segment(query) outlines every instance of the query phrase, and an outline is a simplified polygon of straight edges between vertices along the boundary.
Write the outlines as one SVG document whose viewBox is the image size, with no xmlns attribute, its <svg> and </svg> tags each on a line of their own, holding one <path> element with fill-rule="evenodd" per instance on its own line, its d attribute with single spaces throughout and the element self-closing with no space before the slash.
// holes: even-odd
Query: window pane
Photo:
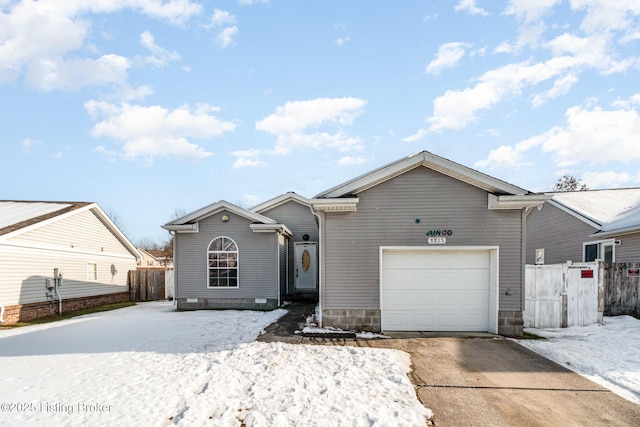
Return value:
<svg viewBox="0 0 640 427">
<path fill-rule="evenodd" d="M 221 238 L 217 238 L 213 240 L 210 245 L 209 248 L 210 251 L 218 251 L 222 249 L 222 240 Z"/>
<path fill-rule="evenodd" d="M 593 261 L 598 258 L 598 244 L 592 244 L 588 245 L 585 245 L 585 252 L 584 261 L 587 262 Z"/>
<path fill-rule="evenodd" d="M 229 286 L 236 287 L 237 287 L 237 278 L 230 278 L 229 281 Z"/>
<path fill-rule="evenodd" d="M 604 257 L 604 261 L 607 262 L 613 262 L 613 245 L 607 244 L 609 245 L 603 245 Z"/>
<path fill-rule="evenodd" d="M 223 248 L 222 250 L 227 251 L 237 251 L 236 244 L 235 246 L 234 242 L 228 239 L 224 239 L 224 243 Z"/>
</svg>

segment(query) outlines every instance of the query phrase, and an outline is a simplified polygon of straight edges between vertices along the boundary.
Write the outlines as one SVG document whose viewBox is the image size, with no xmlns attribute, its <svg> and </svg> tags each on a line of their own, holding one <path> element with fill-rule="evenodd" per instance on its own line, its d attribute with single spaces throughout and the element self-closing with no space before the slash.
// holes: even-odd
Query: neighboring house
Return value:
<svg viewBox="0 0 640 427">
<path fill-rule="evenodd" d="M 640 188 L 600 190 L 548 193 L 551 198 L 545 205 L 531 211 L 527 219 L 527 264 L 555 264 L 570 261 L 576 262 L 591 261 L 598 259 L 608 262 L 640 262 Z"/>
<path fill-rule="evenodd" d="M 128 301 L 127 272 L 136 268 L 136 261 L 140 256 L 135 247 L 109 218 L 96 203 L 19 201 L 0 201 L 0 305 L 4 306 L 4 321 L 11 323 L 28 320 L 58 312 L 59 308 L 67 311 L 115 302 Z M 54 269 L 58 269 L 62 280 L 58 293 L 62 304 L 53 290 L 47 297 L 47 283 L 53 287 Z"/>
<path fill-rule="evenodd" d="M 140 248 L 138 248 L 138 252 L 141 254 L 142 258 L 137 261 L 137 269 L 141 270 L 144 269 L 165 269 L 165 267 L 160 259 L 153 254 L 152 255 L 152 251 L 148 251 Z"/>
<path fill-rule="evenodd" d="M 324 192 L 309 200 L 289 192 L 249 210 L 221 201 L 162 226 L 175 234 L 174 257 L 178 308 L 274 308 L 285 294 L 306 289 L 315 291 L 314 281 L 318 279 L 321 325 L 346 329 L 418 331 L 485 331 L 515 336 L 522 334 L 525 221 L 527 210 L 544 202 L 549 197 L 537 195 L 425 151 L 382 167 Z"/>
<path fill-rule="evenodd" d="M 173 261 L 171 252 L 163 250 L 149 250 L 148 253 L 152 256 L 160 263 L 160 267 L 167 270 L 173 270 Z"/>
</svg>

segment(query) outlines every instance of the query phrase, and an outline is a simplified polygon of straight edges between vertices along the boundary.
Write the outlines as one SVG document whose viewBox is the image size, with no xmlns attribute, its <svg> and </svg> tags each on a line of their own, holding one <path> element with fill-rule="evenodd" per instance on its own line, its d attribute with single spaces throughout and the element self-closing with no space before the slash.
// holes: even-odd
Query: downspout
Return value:
<svg viewBox="0 0 640 427">
<path fill-rule="evenodd" d="M 533 208 L 527 206 L 527 208 L 522 209 L 521 217 L 522 215 L 521 225 L 522 229 L 521 234 L 521 275 L 521 304 L 522 312 L 524 315 L 525 305 L 525 290 L 526 254 L 527 237 L 526 228 L 527 217 Z"/>
<path fill-rule="evenodd" d="M 173 245 L 172 249 L 173 255 L 173 305 L 177 308 L 177 303 L 178 297 L 177 292 L 178 272 L 177 253 L 177 237 L 178 233 L 175 231 L 169 231 L 169 233 L 173 238 Z"/>
<path fill-rule="evenodd" d="M 323 276 L 324 266 L 323 261 L 324 257 L 323 255 L 324 251 L 323 236 L 324 231 L 322 226 L 324 217 L 323 215 L 314 211 L 311 205 L 309 205 L 312 214 L 318 219 L 318 223 L 319 233 L 318 232 L 319 239 L 318 246 L 319 244 L 318 257 L 318 279 L 319 299 L 318 316 L 317 321 L 319 326 L 322 327 L 323 305 Z"/>
<path fill-rule="evenodd" d="M 276 264 L 277 278 L 276 282 L 277 290 L 277 306 L 280 307 L 281 305 L 281 279 L 280 274 L 281 276 L 280 253 L 280 239 L 281 233 L 276 231 L 275 235 L 276 241 Z M 284 240 L 284 234 L 283 237 Z"/>
</svg>

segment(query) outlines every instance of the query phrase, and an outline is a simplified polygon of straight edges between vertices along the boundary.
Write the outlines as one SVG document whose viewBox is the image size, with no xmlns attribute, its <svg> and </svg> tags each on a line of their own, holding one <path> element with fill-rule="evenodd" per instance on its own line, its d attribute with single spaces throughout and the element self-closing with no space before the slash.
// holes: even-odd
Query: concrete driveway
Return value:
<svg viewBox="0 0 640 427">
<path fill-rule="evenodd" d="M 394 333 L 391 339 L 364 340 L 317 338 L 306 338 L 292 333 L 297 329 L 302 329 L 304 318 L 313 311 L 313 307 L 294 304 L 287 315 L 266 329 L 266 333 L 257 339 L 261 341 L 281 341 L 293 343 L 336 345 L 399 349 L 410 354 L 413 371 L 408 375 L 415 386 L 418 399 L 434 412 L 433 424 L 439 426 L 640 426 L 640 406 L 630 402 L 577 374 L 527 349 L 510 339 L 487 334 Z"/>
<path fill-rule="evenodd" d="M 509 426 L 591 426 L 640 426 L 640 406 L 628 401 L 575 373 L 519 345 L 512 340 L 488 335 L 484 337 L 410 337 L 399 334 L 395 338 L 366 343 L 359 341 L 353 341 L 359 345 L 393 348 L 409 352 L 414 367 L 409 377 L 416 387 L 417 396 L 423 404 L 434 412 L 433 423 L 437 426 L 470 426 L 474 425 Z"/>
</svg>

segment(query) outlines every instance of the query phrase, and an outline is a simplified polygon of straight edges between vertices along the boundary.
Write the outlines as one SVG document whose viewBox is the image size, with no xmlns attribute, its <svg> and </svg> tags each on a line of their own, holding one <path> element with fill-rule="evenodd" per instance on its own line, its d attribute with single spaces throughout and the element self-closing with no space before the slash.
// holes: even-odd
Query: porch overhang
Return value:
<svg viewBox="0 0 640 427">
<path fill-rule="evenodd" d="M 165 225 L 161 227 L 166 230 L 171 232 L 182 233 L 198 233 L 199 229 L 198 222 L 191 224 L 175 224 Z"/>
<path fill-rule="evenodd" d="M 309 201 L 311 206 L 314 211 L 319 212 L 352 212 L 357 210 L 357 205 L 360 199 L 356 197 L 352 197 L 350 198 L 324 198 L 312 199 Z"/>
<path fill-rule="evenodd" d="M 276 232 L 291 237 L 293 233 L 283 224 L 267 224 L 255 223 L 250 225 L 250 227 L 254 233 L 259 233 Z"/>
<path fill-rule="evenodd" d="M 553 197 L 549 195 L 539 194 L 534 194 L 502 195 L 498 196 L 493 194 L 488 194 L 488 210 L 518 210 L 526 208 L 532 208 L 544 203 Z"/>
</svg>

